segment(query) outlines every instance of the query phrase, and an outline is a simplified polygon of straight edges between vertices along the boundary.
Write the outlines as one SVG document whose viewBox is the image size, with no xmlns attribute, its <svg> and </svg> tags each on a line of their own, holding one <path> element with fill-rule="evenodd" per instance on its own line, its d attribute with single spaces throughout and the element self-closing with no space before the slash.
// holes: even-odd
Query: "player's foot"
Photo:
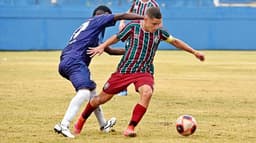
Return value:
<svg viewBox="0 0 256 143">
<path fill-rule="evenodd" d="M 106 132 L 106 133 L 110 132 L 112 127 L 116 124 L 116 119 L 117 118 L 113 117 L 109 120 L 107 120 L 105 125 L 100 128 L 100 129 L 102 132 Z"/>
<path fill-rule="evenodd" d="M 81 131 L 85 122 L 85 120 L 81 115 L 75 124 L 74 127 L 74 132 L 76 135 L 80 134 Z"/>
<path fill-rule="evenodd" d="M 74 138 L 75 136 L 70 132 L 69 127 L 64 126 L 60 123 L 56 124 L 54 127 L 54 131 L 60 134 L 61 134 L 66 137 L 70 138 Z"/>
<path fill-rule="evenodd" d="M 123 135 L 124 133 L 124 136 L 131 137 L 136 137 L 136 132 L 134 131 L 134 127 L 130 127 L 130 126 L 124 131 Z"/>
<path fill-rule="evenodd" d="M 124 90 L 120 92 L 116 95 L 123 96 L 127 96 L 128 95 L 128 91 L 126 90 Z"/>
</svg>

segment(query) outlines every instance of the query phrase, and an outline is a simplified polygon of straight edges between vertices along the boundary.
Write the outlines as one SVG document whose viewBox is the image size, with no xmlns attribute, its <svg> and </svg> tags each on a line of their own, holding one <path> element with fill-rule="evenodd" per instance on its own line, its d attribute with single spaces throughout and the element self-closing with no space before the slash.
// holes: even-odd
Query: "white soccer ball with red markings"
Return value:
<svg viewBox="0 0 256 143">
<path fill-rule="evenodd" d="M 179 134 L 184 136 L 188 136 L 191 135 L 195 132 L 197 127 L 197 123 L 194 117 L 190 115 L 183 115 L 179 117 L 176 121 L 176 129 Z"/>
</svg>

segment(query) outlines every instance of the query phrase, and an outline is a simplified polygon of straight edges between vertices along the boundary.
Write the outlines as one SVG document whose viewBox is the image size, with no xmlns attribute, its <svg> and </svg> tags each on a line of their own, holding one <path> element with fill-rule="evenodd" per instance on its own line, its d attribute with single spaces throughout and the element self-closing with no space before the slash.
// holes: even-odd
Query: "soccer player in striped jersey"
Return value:
<svg viewBox="0 0 256 143">
<path fill-rule="evenodd" d="M 124 19 L 129 20 L 138 19 L 142 19 L 145 17 L 134 14 L 129 14 L 125 13 L 121 14 L 112 14 L 111 10 L 103 5 L 96 8 L 93 13 L 93 17 L 91 17 L 82 24 L 73 34 L 67 45 L 63 50 L 61 54 L 59 68 L 59 73 L 65 78 L 69 80 L 72 84 L 76 91 L 76 95 L 72 99 L 61 122 L 54 126 L 54 130 L 59 133 L 66 137 L 74 138 L 74 136 L 69 129 L 69 125 L 72 120 L 76 114 L 79 110 L 81 106 L 85 101 L 89 101 L 93 96 L 96 96 L 96 86 L 95 82 L 91 79 L 89 67 L 91 61 L 91 57 L 87 52 L 88 48 L 98 46 L 101 39 L 103 38 L 105 29 L 106 27 L 115 26 L 116 21 Z M 100 126 L 100 130 L 104 132 L 108 132 L 113 125 L 115 124 L 116 120 L 115 118 L 111 118 L 110 120 L 106 121 L 103 115 L 101 108 L 99 106 L 94 112 Z M 111 55 L 120 55 L 124 54 L 125 49 L 115 49 L 108 47 L 105 51 Z"/>
<path fill-rule="evenodd" d="M 128 13 L 133 13 L 138 14 L 142 16 L 144 16 L 146 12 L 147 9 L 151 7 L 159 7 L 159 4 L 155 1 L 157 0 L 133 0 L 133 2 L 131 6 L 128 11 Z M 119 30 L 122 30 L 125 26 L 125 20 L 121 20 L 119 26 Z"/>
<path fill-rule="evenodd" d="M 92 57 L 103 52 L 105 48 L 119 41 L 128 41 L 128 44 L 125 48 L 125 53 L 119 63 L 116 72 L 114 72 L 105 84 L 102 91 L 99 96 L 92 98 L 83 111 L 75 125 L 74 129 L 76 133 L 80 133 L 81 130 L 84 124 L 92 112 L 100 105 L 105 103 L 111 99 L 114 95 L 124 89 L 128 86 L 133 83 L 137 92 L 139 93 L 140 97 L 138 102 L 133 109 L 132 116 L 129 123 L 127 128 L 124 132 L 125 137 L 126 136 L 132 137 L 136 136 L 135 128 L 138 124 L 144 115 L 148 107 L 153 93 L 154 79 L 154 67 L 153 63 L 154 57 L 160 41 L 165 41 L 170 44 L 174 45 L 176 47 L 192 54 L 197 58 L 202 61 L 205 59 L 204 54 L 200 52 L 195 50 L 183 41 L 173 37 L 166 31 L 159 27 L 162 21 L 162 16 L 159 8 L 153 7 L 147 9 L 145 17 L 143 21 L 132 22 L 129 24 L 121 31 L 107 40 L 102 44 L 95 48 L 91 48 L 88 52 Z"/>
<path fill-rule="evenodd" d="M 133 13 L 138 14 L 144 16 L 146 12 L 147 9 L 151 7 L 159 7 L 159 4 L 154 0 L 134 0 L 129 10 L 128 9 L 128 13 Z M 121 20 L 119 26 L 119 30 L 121 31 L 125 26 L 125 20 Z M 127 89 L 124 90 L 118 93 L 118 95 L 123 96 L 129 95 L 128 94 L 128 93 Z"/>
</svg>

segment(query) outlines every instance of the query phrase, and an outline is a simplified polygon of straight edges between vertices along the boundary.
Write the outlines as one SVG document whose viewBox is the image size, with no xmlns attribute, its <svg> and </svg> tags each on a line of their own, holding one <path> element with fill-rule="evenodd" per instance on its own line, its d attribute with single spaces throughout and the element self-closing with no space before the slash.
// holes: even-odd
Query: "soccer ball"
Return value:
<svg viewBox="0 0 256 143">
<path fill-rule="evenodd" d="M 176 121 L 176 129 L 179 134 L 184 136 L 188 136 L 191 135 L 195 132 L 197 127 L 197 123 L 194 117 L 190 115 L 183 115 L 179 117 Z"/>
</svg>

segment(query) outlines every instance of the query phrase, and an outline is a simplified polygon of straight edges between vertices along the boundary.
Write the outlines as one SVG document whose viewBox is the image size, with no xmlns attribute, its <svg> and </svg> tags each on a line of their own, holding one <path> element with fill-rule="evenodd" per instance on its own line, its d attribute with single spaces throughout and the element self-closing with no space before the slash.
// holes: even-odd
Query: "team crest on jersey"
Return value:
<svg viewBox="0 0 256 143">
<path fill-rule="evenodd" d="M 154 38 L 154 43 L 158 43 L 159 42 L 159 38 L 157 37 Z"/>
<path fill-rule="evenodd" d="M 103 89 L 106 90 L 109 86 L 110 85 L 107 81 L 107 83 L 105 83 Z"/>
</svg>

